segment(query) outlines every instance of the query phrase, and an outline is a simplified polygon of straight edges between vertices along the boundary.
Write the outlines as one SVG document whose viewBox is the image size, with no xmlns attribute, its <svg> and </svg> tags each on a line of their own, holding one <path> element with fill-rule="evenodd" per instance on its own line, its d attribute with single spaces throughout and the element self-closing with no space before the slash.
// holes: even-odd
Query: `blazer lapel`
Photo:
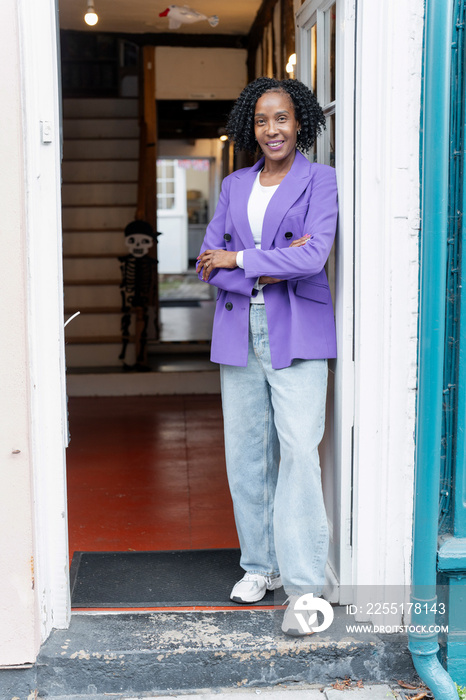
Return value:
<svg viewBox="0 0 466 700">
<path fill-rule="evenodd" d="M 266 250 L 271 248 L 278 229 L 284 217 L 290 208 L 300 196 L 307 186 L 309 181 L 310 165 L 309 161 L 297 150 L 292 167 L 283 180 L 271 199 L 265 214 L 262 233 L 261 249 Z"/>
<path fill-rule="evenodd" d="M 246 249 L 255 247 L 252 231 L 250 227 L 247 210 L 247 206 L 250 194 L 258 171 L 262 168 L 264 159 L 262 157 L 256 164 L 246 171 L 238 171 L 232 182 L 230 194 L 230 213 L 237 232 Z"/>
</svg>

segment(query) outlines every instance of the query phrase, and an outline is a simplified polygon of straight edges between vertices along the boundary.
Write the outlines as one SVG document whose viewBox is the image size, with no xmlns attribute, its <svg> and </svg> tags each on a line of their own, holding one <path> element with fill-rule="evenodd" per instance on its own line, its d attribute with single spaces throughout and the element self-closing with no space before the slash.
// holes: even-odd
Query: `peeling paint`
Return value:
<svg viewBox="0 0 466 700">
<path fill-rule="evenodd" d="M 75 659 L 77 658 L 83 660 L 90 660 L 91 656 L 91 654 L 90 653 L 83 650 L 79 650 L 81 651 L 77 651 L 72 654 L 71 653 L 70 659 Z"/>
</svg>

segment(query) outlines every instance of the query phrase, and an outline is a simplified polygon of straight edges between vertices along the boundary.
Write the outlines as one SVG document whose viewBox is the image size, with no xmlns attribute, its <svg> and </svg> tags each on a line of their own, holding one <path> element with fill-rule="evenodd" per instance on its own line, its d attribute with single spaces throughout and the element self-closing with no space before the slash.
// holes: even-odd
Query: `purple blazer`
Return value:
<svg viewBox="0 0 466 700">
<path fill-rule="evenodd" d="M 270 200 L 264 219 L 261 248 L 256 250 L 247 215 L 247 204 L 257 172 L 263 165 L 263 158 L 252 167 L 236 171 L 224 179 L 218 204 L 213 218 L 207 228 L 201 252 L 208 249 L 244 250 L 244 269 L 214 269 L 208 281 L 218 288 L 212 339 L 211 360 L 217 363 L 241 366 L 247 366 L 249 318 L 249 302 L 256 279 L 262 275 L 277 277 L 284 281 L 264 286 L 264 298 L 268 324 L 272 366 L 276 369 L 288 367 L 294 358 L 309 359 L 333 358 L 337 355 L 333 307 L 324 265 L 329 255 L 335 234 L 337 218 L 337 194 L 335 170 L 328 166 L 309 162 L 298 150 L 291 168 Z M 302 247 L 290 248 L 290 242 L 310 233 L 311 239 Z"/>
</svg>

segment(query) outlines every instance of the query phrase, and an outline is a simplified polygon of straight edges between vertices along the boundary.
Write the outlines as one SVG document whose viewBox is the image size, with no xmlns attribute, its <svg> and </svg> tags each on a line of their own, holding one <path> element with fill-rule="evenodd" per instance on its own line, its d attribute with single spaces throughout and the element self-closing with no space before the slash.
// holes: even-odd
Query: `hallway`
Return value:
<svg viewBox="0 0 466 700">
<path fill-rule="evenodd" d="M 67 454 L 68 501 L 70 561 L 75 551 L 140 551 L 190 549 L 230 548 L 238 545 L 225 469 L 221 405 L 220 396 L 160 396 L 71 398 L 69 402 L 70 444 Z"/>
</svg>

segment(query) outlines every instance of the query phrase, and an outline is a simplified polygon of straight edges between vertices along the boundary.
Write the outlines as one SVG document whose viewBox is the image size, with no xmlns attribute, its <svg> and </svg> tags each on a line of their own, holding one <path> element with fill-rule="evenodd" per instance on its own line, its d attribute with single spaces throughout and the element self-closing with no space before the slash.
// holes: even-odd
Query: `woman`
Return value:
<svg viewBox="0 0 466 700">
<path fill-rule="evenodd" d="M 333 307 L 324 267 L 334 239 L 337 216 L 336 172 L 331 167 L 309 162 L 297 149 L 308 151 L 325 124 L 324 115 L 312 92 L 299 81 L 259 78 L 244 88 L 232 111 L 226 128 L 237 149 L 262 150 L 262 158 L 253 167 L 234 172 L 224 180 L 217 210 L 207 229 L 197 268 L 200 278 L 218 288 L 212 340 L 211 360 L 220 364 L 227 470 L 241 550 L 241 566 L 247 573 L 232 589 L 231 599 L 239 603 L 253 603 L 283 583 L 289 602 L 282 625 L 283 632 L 293 635 L 304 634 L 293 613 L 296 600 L 304 593 L 321 593 L 328 550 L 328 529 L 323 499 L 318 451 L 324 428 L 328 359 L 336 356 Z"/>
</svg>

